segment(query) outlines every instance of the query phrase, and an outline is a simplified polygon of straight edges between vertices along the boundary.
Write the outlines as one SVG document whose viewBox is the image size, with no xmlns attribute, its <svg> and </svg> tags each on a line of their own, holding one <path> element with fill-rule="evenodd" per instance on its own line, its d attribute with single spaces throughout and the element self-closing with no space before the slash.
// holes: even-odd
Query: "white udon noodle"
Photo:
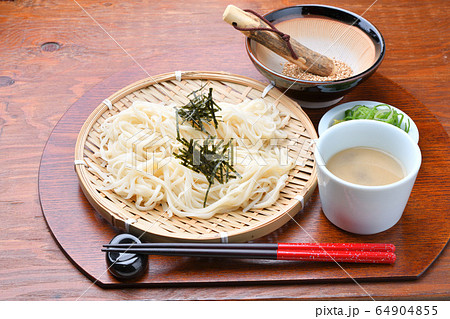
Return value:
<svg viewBox="0 0 450 319">
<path fill-rule="evenodd" d="M 100 156 L 104 160 L 108 174 L 104 181 L 104 189 L 113 191 L 125 199 L 131 199 L 138 210 L 149 211 L 159 204 L 171 216 L 209 218 L 216 214 L 240 209 L 244 211 L 269 207 L 278 199 L 294 163 L 279 146 L 271 144 L 278 139 L 285 139 L 287 135 L 283 128 L 289 120 L 289 116 L 281 113 L 272 105 L 267 105 L 263 99 L 257 99 L 236 105 L 225 103 L 218 103 L 222 110 L 215 113 L 220 117 L 217 130 L 212 125 L 207 128 L 211 135 L 226 142 L 233 138 L 234 148 L 234 168 L 240 176 L 223 184 L 215 180 L 208 193 L 207 204 L 203 207 L 206 192 L 209 184 L 205 176 L 184 166 L 172 155 L 184 147 L 176 138 L 176 113 L 173 105 L 158 104 L 141 101 L 135 101 L 132 106 L 107 119 L 101 126 L 100 143 Z M 180 135 L 186 139 L 205 139 L 207 135 L 191 126 L 189 122 L 179 120 Z"/>
</svg>

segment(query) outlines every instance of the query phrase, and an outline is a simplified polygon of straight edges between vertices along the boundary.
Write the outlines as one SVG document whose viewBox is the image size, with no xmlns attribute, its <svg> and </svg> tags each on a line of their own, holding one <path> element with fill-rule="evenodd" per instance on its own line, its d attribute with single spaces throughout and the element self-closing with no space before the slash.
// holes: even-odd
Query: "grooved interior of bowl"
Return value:
<svg viewBox="0 0 450 319">
<path fill-rule="evenodd" d="M 352 69 L 354 75 L 360 74 L 370 68 L 377 60 L 380 54 L 371 38 L 366 35 L 361 29 L 329 18 L 324 18 L 316 16 L 306 16 L 283 21 L 279 23 L 274 22 L 276 27 L 310 49 L 326 56 L 347 63 Z M 268 68 L 278 73 L 282 73 L 283 66 L 286 60 L 255 41 L 251 41 L 251 49 L 257 59 Z"/>
</svg>

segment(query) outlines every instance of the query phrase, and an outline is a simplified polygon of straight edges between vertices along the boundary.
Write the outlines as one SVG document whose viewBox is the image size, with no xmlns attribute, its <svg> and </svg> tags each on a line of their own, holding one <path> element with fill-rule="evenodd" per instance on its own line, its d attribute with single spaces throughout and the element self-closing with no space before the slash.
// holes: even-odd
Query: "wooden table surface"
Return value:
<svg viewBox="0 0 450 319">
<path fill-rule="evenodd" d="M 68 108 L 94 86 L 114 75 L 127 69 L 141 69 L 144 77 L 177 69 L 223 71 L 244 75 L 267 82 L 252 66 L 244 51 L 243 36 L 222 21 L 222 13 L 230 2 L 218 0 L 150 1 L 40 1 L 25 0 L 21 1 L 0 1 L 0 164 L 0 300 L 108 300 L 137 299 L 182 300 L 224 299 L 229 300 L 368 299 L 367 292 L 376 300 L 389 299 L 450 299 L 450 282 L 448 278 L 450 267 L 450 251 L 446 248 L 428 271 L 415 281 L 363 283 L 360 287 L 354 283 L 319 283 L 313 284 L 210 287 L 198 287 L 106 290 L 94 285 L 71 264 L 55 243 L 43 217 L 39 201 L 38 178 L 40 159 L 46 142 L 57 122 Z M 450 1 L 362 1 L 337 0 L 314 2 L 340 7 L 362 15 L 377 26 L 384 36 L 387 46 L 386 57 L 377 72 L 400 85 L 425 105 L 436 117 L 448 133 L 450 132 L 450 94 L 447 86 L 450 72 L 448 64 L 449 47 L 448 16 Z M 239 1 L 232 2 L 238 7 L 264 13 L 281 7 L 299 4 L 295 1 Z"/>
</svg>

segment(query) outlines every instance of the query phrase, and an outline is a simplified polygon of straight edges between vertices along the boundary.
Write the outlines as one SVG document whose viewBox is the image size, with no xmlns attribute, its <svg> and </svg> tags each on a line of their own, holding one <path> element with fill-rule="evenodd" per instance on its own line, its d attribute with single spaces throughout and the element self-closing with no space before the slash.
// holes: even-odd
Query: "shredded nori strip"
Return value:
<svg viewBox="0 0 450 319">
<path fill-rule="evenodd" d="M 183 122 L 186 121 L 190 122 L 193 127 L 198 129 L 204 132 L 206 132 L 204 124 L 207 123 L 213 122 L 215 129 L 218 125 L 218 121 L 215 112 L 222 110 L 214 101 L 212 96 L 213 88 L 209 88 L 208 94 L 197 94 L 203 89 L 203 85 L 201 88 L 197 90 L 190 93 L 187 97 L 193 96 L 188 103 L 177 110 L 177 115 L 183 119 Z"/>
<path fill-rule="evenodd" d="M 194 95 L 189 103 L 176 111 L 177 140 L 184 146 L 175 157 L 181 160 L 182 165 L 198 173 L 202 173 L 206 178 L 209 184 L 205 196 L 203 207 L 205 207 L 210 189 L 215 180 L 222 184 L 227 182 L 231 179 L 241 177 L 233 167 L 234 151 L 234 147 L 232 138 L 226 143 L 222 140 L 218 140 L 207 132 L 204 125 L 213 122 L 214 127 L 217 128 L 218 122 L 215 112 L 221 110 L 219 106 L 212 100 L 212 88 L 209 89 L 209 93 L 198 95 L 198 93 L 203 87 L 193 92 L 189 96 Z M 209 136 L 200 144 L 198 140 L 190 139 L 189 141 L 182 137 L 179 130 L 179 116 L 185 121 L 189 121 L 193 127 L 204 132 Z"/>
</svg>

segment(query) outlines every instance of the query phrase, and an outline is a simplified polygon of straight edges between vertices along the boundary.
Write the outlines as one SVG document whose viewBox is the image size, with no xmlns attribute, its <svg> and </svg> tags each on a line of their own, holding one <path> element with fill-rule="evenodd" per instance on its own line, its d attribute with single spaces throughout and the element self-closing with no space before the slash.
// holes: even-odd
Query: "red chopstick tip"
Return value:
<svg viewBox="0 0 450 319">
<path fill-rule="evenodd" d="M 377 243 L 279 243 L 277 248 L 282 250 L 297 251 L 314 250 L 331 251 L 348 251 L 387 252 L 395 252 L 395 245 L 391 244 Z"/>
<path fill-rule="evenodd" d="M 314 261 L 330 262 L 361 263 L 391 264 L 395 262 L 396 256 L 394 252 L 370 251 L 345 251 L 341 250 L 331 251 L 332 250 L 325 251 L 313 250 L 307 251 L 279 250 L 277 252 L 277 260 L 291 260 Z"/>
<path fill-rule="evenodd" d="M 395 262 L 397 258 L 397 257 L 395 253 L 392 253 L 392 255 L 391 260 L 390 258 L 391 263 L 395 263 Z M 394 249 L 395 251 L 395 247 L 394 245 Z"/>
</svg>

